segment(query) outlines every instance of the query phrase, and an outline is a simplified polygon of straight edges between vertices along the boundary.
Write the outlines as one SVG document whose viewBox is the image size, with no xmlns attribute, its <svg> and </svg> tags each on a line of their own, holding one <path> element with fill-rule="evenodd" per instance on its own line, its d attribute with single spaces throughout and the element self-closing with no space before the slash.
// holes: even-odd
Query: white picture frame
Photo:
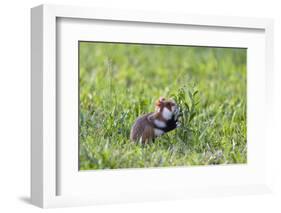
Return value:
<svg viewBox="0 0 281 213">
<path fill-rule="evenodd" d="M 271 93 L 273 89 L 273 20 L 267 19 L 224 17 L 180 14 L 164 14 L 141 11 L 129 11 L 101 9 L 67 6 L 42 5 L 31 9 L 31 54 L 32 58 L 31 69 L 31 170 L 31 199 L 32 203 L 43 208 L 65 206 L 86 205 L 102 203 L 174 199 L 190 197 L 241 194 L 262 193 L 271 191 L 271 174 L 269 157 L 270 137 L 272 129 L 272 117 L 273 99 Z M 60 110 L 58 110 L 58 91 L 61 81 L 57 77 L 58 61 L 58 49 L 61 48 L 57 38 L 64 39 L 58 34 L 62 29 L 67 30 L 73 30 L 72 24 L 73 20 L 101 21 L 101 24 L 108 21 L 114 26 L 118 28 L 124 23 L 135 23 L 131 26 L 141 24 L 145 26 L 151 24 L 155 26 L 164 26 L 168 32 L 178 26 L 183 27 L 187 26 L 214 31 L 213 37 L 217 37 L 216 30 L 224 32 L 226 37 L 229 33 L 243 31 L 261 33 L 255 39 L 242 36 L 240 44 L 237 40 L 225 40 L 221 37 L 221 43 L 210 43 L 217 46 L 251 46 L 249 68 L 259 70 L 257 75 L 250 74 L 249 78 L 254 84 L 250 84 L 248 96 L 252 97 L 255 90 L 261 94 L 261 98 L 250 98 L 250 105 L 258 104 L 259 108 L 254 111 L 250 110 L 249 119 L 258 135 L 252 138 L 250 133 L 251 139 L 261 144 L 250 147 L 259 156 L 253 159 L 249 166 L 238 165 L 228 166 L 217 166 L 210 169 L 204 167 L 188 169 L 184 167 L 178 168 L 102 171 L 83 172 L 78 175 L 76 158 L 70 156 L 77 156 L 76 150 L 71 148 L 66 149 L 64 144 L 58 145 L 58 119 Z M 229 175 L 237 174 L 237 181 L 232 184 L 218 180 L 216 184 L 212 185 L 208 183 L 201 185 L 195 181 L 199 175 L 210 175 L 214 181 L 218 176 Z M 94 177 L 98 181 L 109 180 L 113 177 L 120 187 L 109 189 L 103 188 L 96 185 L 86 187 L 77 183 L 89 183 Z M 144 183 L 136 186 L 130 184 L 130 179 L 141 177 L 147 182 L 151 176 L 156 178 L 151 181 L 154 185 L 147 189 Z M 79 40 L 80 36 L 87 40 L 87 32 L 80 28 L 81 35 L 68 31 L 70 40 Z M 192 184 L 180 187 L 173 182 L 184 183 L 179 177 L 190 177 Z M 204 40 L 194 40 L 194 45 L 208 45 L 210 41 Z M 266 112 L 259 120 L 255 120 L 254 115 L 262 112 Z M 104 38 L 106 31 L 98 38 L 113 41 L 113 37 Z M 69 66 L 75 66 L 75 59 L 69 62 Z M 63 27 L 62 20 L 68 20 L 67 26 Z M 151 43 L 157 43 L 157 38 L 151 38 Z M 254 49 L 259 42 L 261 49 Z M 87 190 L 96 191 L 92 194 L 87 192 Z M 258 89 L 253 86 L 263 84 Z M 254 57 L 258 57 L 258 61 L 254 62 Z M 76 81 L 69 82 L 71 86 Z M 72 125 L 78 125 L 73 120 Z M 69 145 L 74 148 L 74 142 Z M 265 128 L 264 132 L 258 130 Z M 128 41 L 129 37 L 123 40 Z M 74 27 L 79 27 L 79 23 Z M 250 171 L 254 175 L 249 175 Z M 160 176 L 162 181 L 158 181 Z"/>
</svg>

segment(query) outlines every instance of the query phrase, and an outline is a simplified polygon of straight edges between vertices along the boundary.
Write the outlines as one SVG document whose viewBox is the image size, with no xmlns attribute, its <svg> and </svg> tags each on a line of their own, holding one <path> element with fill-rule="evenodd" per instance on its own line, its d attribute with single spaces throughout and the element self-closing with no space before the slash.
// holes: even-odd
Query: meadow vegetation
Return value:
<svg viewBox="0 0 281 213">
<path fill-rule="evenodd" d="M 80 42 L 79 51 L 80 92 L 79 133 L 79 157 L 81 170 L 175 166 L 246 163 L 247 159 L 246 122 L 246 49 L 174 46 L 122 44 Z M 135 144 L 129 141 L 130 129 L 137 117 L 143 114 L 154 111 L 154 103 L 160 96 L 173 98 L 180 106 L 182 116 L 180 120 L 181 126 L 177 129 L 156 139 L 155 142 L 147 145 Z"/>
</svg>

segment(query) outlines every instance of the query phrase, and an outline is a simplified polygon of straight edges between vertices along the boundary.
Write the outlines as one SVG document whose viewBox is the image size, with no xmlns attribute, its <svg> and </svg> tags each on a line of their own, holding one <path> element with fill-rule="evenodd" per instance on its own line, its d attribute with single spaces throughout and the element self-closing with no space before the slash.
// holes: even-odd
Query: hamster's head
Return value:
<svg viewBox="0 0 281 213">
<path fill-rule="evenodd" d="M 170 99 L 166 100 L 165 98 L 161 97 L 156 101 L 155 107 L 156 109 L 156 111 L 161 113 L 163 118 L 167 120 L 170 120 L 173 116 L 177 116 L 179 112 L 179 108 L 174 100 Z"/>
</svg>

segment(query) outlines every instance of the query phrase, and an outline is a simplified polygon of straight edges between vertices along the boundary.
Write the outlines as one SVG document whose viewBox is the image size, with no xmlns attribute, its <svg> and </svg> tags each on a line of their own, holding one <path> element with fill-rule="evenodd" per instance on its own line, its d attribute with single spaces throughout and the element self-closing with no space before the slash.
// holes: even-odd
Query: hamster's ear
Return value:
<svg viewBox="0 0 281 213">
<path fill-rule="evenodd" d="M 158 101 L 162 102 L 166 100 L 165 99 L 164 97 L 160 97 Z"/>
<path fill-rule="evenodd" d="M 165 98 L 161 97 L 156 101 L 155 105 L 159 107 L 162 105 L 165 100 Z"/>
<path fill-rule="evenodd" d="M 160 107 L 162 106 L 164 101 L 165 101 L 165 98 L 161 97 L 156 101 L 155 105 L 156 109 L 158 108 L 162 108 Z"/>
</svg>

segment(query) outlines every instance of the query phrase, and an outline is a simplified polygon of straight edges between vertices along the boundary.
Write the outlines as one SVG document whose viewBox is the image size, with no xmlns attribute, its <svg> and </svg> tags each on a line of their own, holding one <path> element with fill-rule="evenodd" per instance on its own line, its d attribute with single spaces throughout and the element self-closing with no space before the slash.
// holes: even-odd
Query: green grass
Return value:
<svg viewBox="0 0 281 213">
<path fill-rule="evenodd" d="M 247 163 L 246 117 L 246 49 L 168 46 L 98 43 L 80 42 L 80 138 L 80 170 L 95 169 L 133 168 L 150 167 L 224 164 Z M 130 128 L 138 116 L 153 111 L 155 101 L 161 96 L 174 98 L 180 106 L 182 114 L 180 128 L 158 138 L 152 143 L 148 145 L 135 144 L 129 141 Z"/>
</svg>

